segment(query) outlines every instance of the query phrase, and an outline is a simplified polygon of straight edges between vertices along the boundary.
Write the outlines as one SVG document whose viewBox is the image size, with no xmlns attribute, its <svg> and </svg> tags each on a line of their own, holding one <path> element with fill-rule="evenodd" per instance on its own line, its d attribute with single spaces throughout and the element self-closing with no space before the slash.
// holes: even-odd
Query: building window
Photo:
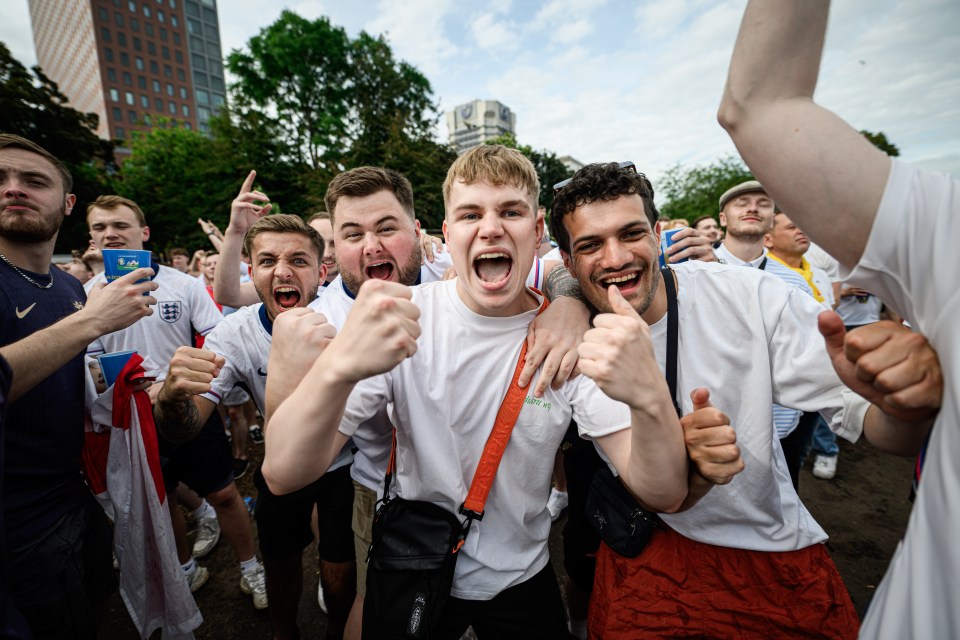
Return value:
<svg viewBox="0 0 960 640">
<path fill-rule="evenodd" d="M 173 43 L 178 46 L 182 45 L 181 44 L 181 37 L 179 33 L 179 32 L 174 31 L 172 35 Z"/>
<path fill-rule="evenodd" d="M 188 95 L 187 89 L 184 87 L 180 87 L 179 89 L 180 97 L 185 100 L 187 99 Z"/>
<path fill-rule="evenodd" d="M 161 57 L 166 60 L 170 60 L 170 51 L 168 47 L 166 46 L 162 46 L 161 49 Z"/>
<path fill-rule="evenodd" d="M 192 19 L 188 19 L 187 22 L 188 32 L 191 34 L 202 35 L 203 31 L 200 22 Z"/>
<path fill-rule="evenodd" d="M 183 125 L 187 130 L 192 130 L 192 124 L 189 122 L 184 122 Z"/>
<path fill-rule="evenodd" d="M 169 78 L 173 78 L 172 67 L 169 65 L 164 65 L 164 73 L 165 77 Z"/>
<path fill-rule="evenodd" d="M 151 12 L 149 6 L 145 5 L 144 3 L 143 10 L 143 15 L 148 18 L 151 17 Z"/>
<path fill-rule="evenodd" d="M 225 97 L 222 95 L 218 94 L 214 94 L 214 105 L 218 107 L 224 106 L 225 102 Z"/>
<path fill-rule="evenodd" d="M 147 42 L 147 47 L 148 53 L 152 55 L 156 55 L 156 46 L 154 42 L 150 41 Z"/>
<path fill-rule="evenodd" d="M 209 86 L 208 78 L 207 78 L 206 74 L 196 71 L 194 71 L 194 83 L 203 86 Z"/>
<path fill-rule="evenodd" d="M 211 112 L 209 108 L 203 107 L 197 107 L 197 114 L 200 121 L 203 122 L 207 121 L 211 117 Z"/>
<path fill-rule="evenodd" d="M 103 41 L 108 43 L 111 42 L 111 35 L 110 30 L 106 27 L 101 27 L 101 37 Z"/>
<path fill-rule="evenodd" d="M 168 34 L 166 29 L 160 26 L 159 31 L 159 36 L 161 40 L 165 42 L 168 41 Z"/>
<path fill-rule="evenodd" d="M 176 0 L 169 0 L 169 5 L 171 9 L 175 9 L 177 8 L 177 4 Z"/>
<path fill-rule="evenodd" d="M 149 63 L 150 70 L 152 74 L 157 74 L 159 73 L 159 69 L 158 64 L 156 61 L 152 60 Z"/>
<path fill-rule="evenodd" d="M 148 109 L 149 107 L 149 99 L 147 95 L 141 94 L 140 99 L 141 105 L 144 109 Z"/>
<path fill-rule="evenodd" d="M 130 110 L 128 112 L 128 122 L 131 124 L 136 124 L 137 120 L 137 115 L 136 111 Z"/>
<path fill-rule="evenodd" d="M 176 107 L 176 103 L 172 101 L 169 101 L 168 104 L 169 113 L 172 115 L 176 115 L 177 111 Z"/>
<path fill-rule="evenodd" d="M 211 87 L 216 90 L 225 91 L 225 87 L 223 78 L 216 76 L 211 76 Z"/>
<path fill-rule="evenodd" d="M 104 48 L 104 52 L 105 60 L 108 62 L 112 62 L 114 61 L 114 57 L 113 52 L 111 48 Z"/>
<path fill-rule="evenodd" d="M 115 82 L 117 81 L 117 77 L 116 70 L 113 68 L 108 67 L 107 70 L 107 74 L 108 80 Z"/>
<path fill-rule="evenodd" d="M 209 95 L 207 91 L 199 89 L 195 90 L 196 101 L 200 104 L 209 104 Z"/>
<path fill-rule="evenodd" d="M 143 58 L 139 56 L 135 56 L 135 65 L 136 69 L 141 70 L 141 71 L 145 69 L 145 66 Z"/>
<path fill-rule="evenodd" d="M 191 55 L 192 65 L 195 69 L 207 70 L 206 59 L 202 56 L 195 53 Z"/>
<path fill-rule="evenodd" d="M 212 24 L 217 24 L 217 17 L 216 12 L 211 9 L 203 8 L 203 16 L 205 21 Z"/>
<path fill-rule="evenodd" d="M 190 110 L 188 105 L 184 104 L 182 105 L 181 106 L 181 112 L 184 117 L 190 117 Z"/>
<path fill-rule="evenodd" d="M 129 22 L 130 26 L 130 29 L 134 32 L 139 32 L 139 21 L 135 18 L 130 18 Z"/>
<path fill-rule="evenodd" d="M 115 102 L 119 102 L 119 93 L 117 89 L 113 88 L 111 88 L 110 90 L 109 88 L 109 93 L 111 101 Z"/>
<path fill-rule="evenodd" d="M 136 13 L 137 9 L 136 3 L 132 0 L 128 0 L 128 9 L 132 12 Z"/>
<path fill-rule="evenodd" d="M 118 32 L 117 37 L 117 43 L 121 46 L 127 46 L 126 35 L 126 34 L 122 32 Z"/>
<path fill-rule="evenodd" d="M 168 83 L 167 82 L 166 87 L 167 95 L 172 96 L 174 95 L 174 87 L 172 84 Z"/>
<path fill-rule="evenodd" d="M 146 89 L 147 87 L 146 79 L 143 75 L 138 75 L 138 87 L 141 89 Z"/>
<path fill-rule="evenodd" d="M 154 33 L 154 29 L 152 23 L 145 23 L 144 27 L 146 35 L 153 37 Z"/>
<path fill-rule="evenodd" d="M 162 113 L 163 111 L 163 101 L 159 98 L 155 98 L 155 109 L 158 113 Z"/>
<path fill-rule="evenodd" d="M 152 125 L 150 114 L 146 113 L 143 116 L 143 124 L 148 127 Z"/>
<path fill-rule="evenodd" d="M 178 80 L 182 82 L 185 81 L 185 74 L 183 69 L 179 68 L 177 70 L 177 76 Z"/>
<path fill-rule="evenodd" d="M 156 10 L 156 16 L 159 22 L 163 23 L 164 21 L 165 23 L 165 16 L 164 11 L 160 10 Z"/>
<path fill-rule="evenodd" d="M 125 52 L 120 51 L 120 62 L 122 66 L 128 67 L 130 66 L 129 55 Z"/>
<path fill-rule="evenodd" d="M 115 122 L 122 120 L 122 111 L 121 109 L 117 107 L 113 107 L 112 110 L 112 117 Z"/>
<path fill-rule="evenodd" d="M 120 27 L 124 27 L 124 22 L 123 15 L 119 13 L 115 13 L 114 16 L 114 21 L 116 26 Z"/>
<path fill-rule="evenodd" d="M 152 87 L 154 92 L 159 93 L 161 92 L 161 85 L 159 81 L 155 79 L 153 80 L 152 81 Z"/>
<path fill-rule="evenodd" d="M 198 5 L 194 2 L 188 0 L 185 5 L 185 11 L 188 16 L 200 17 L 200 9 Z"/>
<path fill-rule="evenodd" d="M 172 26 L 176 28 L 180 27 L 179 26 L 179 21 L 177 16 L 175 15 L 171 15 L 171 19 L 170 21 Z"/>
<path fill-rule="evenodd" d="M 202 4 L 208 7 L 213 7 L 214 5 L 214 0 L 201 0 Z"/>
<path fill-rule="evenodd" d="M 182 51 L 178 50 L 174 51 L 174 56 L 177 63 L 182 64 L 183 64 L 184 61 Z"/>
<path fill-rule="evenodd" d="M 136 51 L 141 52 L 143 49 L 142 42 L 140 38 L 135 36 L 134 38 L 133 36 L 133 47 Z"/>
<path fill-rule="evenodd" d="M 215 24 L 208 24 L 206 27 L 206 36 L 210 39 L 216 42 L 219 42 L 218 30 Z"/>
<path fill-rule="evenodd" d="M 123 82 L 124 85 L 128 86 L 132 86 L 132 77 L 130 73 L 128 72 L 123 72 L 122 76 Z"/>
<path fill-rule="evenodd" d="M 117 139 L 125 139 L 125 131 L 123 127 L 115 127 L 115 134 Z"/>
<path fill-rule="evenodd" d="M 108 21 L 109 19 L 109 13 L 107 9 L 102 7 L 98 9 L 98 14 L 101 21 Z"/>
<path fill-rule="evenodd" d="M 134 95 L 132 92 L 128 91 L 126 92 L 125 93 L 125 100 L 128 105 L 133 105 L 135 104 L 135 100 Z"/>
</svg>

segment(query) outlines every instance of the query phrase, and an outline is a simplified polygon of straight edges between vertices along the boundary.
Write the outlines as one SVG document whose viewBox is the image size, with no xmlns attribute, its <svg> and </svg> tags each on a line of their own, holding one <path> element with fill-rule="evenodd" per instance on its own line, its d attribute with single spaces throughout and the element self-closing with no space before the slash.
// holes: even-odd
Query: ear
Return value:
<svg viewBox="0 0 960 640">
<path fill-rule="evenodd" d="M 719 225 L 724 228 L 727 226 L 727 220 L 726 215 L 724 211 L 720 211 L 719 214 Z"/>
<path fill-rule="evenodd" d="M 142 241 L 145 242 L 149 240 L 150 236 L 150 231 L 149 226 L 144 226 L 143 229 L 142 237 Z"/>
<path fill-rule="evenodd" d="M 663 222 L 658 220 L 654 228 L 654 233 L 658 247 L 660 246 L 660 240 L 663 229 Z"/>
<path fill-rule="evenodd" d="M 544 235 L 545 223 L 545 216 L 538 208 L 535 221 L 536 229 L 537 247 L 540 247 L 543 240 Z"/>
<path fill-rule="evenodd" d="M 572 275 L 574 273 L 572 257 L 565 251 L 561 250 L 560 251 L 562 259 L 563 265 Z"/>
<path fill-rule="evenodd" d="M 764 247 L 768 249 L 772 249 L 773 247 L 772 235 L 770 233 L 766 233 L 763 239 L 763 243 Z"/>
<path fill-rule="evenodd" d="M 322 284 L 326 281 L 327 269 L 326 264 L 325 266 L 321 261 L 319 271 L 319 278 L 318 283 Z"/>
<path fill-rule="evenodd" d="M 444 238 L 444 240 L 445 244 L 449 244 L 448 231 L 448 227 L 446 219 L 442 222 L 442 231 Z"/>
<path fill-rule="evenodd" d="M 419 238 L 421 234 L 421 227 L 420 222 L 418 219 L 414 219 L 414 224 L 417 237 Z"/>
<path fill-rule="evenodd" d="M 76 203 L 76 198 L 75 194 L 66 194 L 65 199 L 65 210 L 64 215 L 67 216 L 71 215 L 73 209 Z"/>
</svg>

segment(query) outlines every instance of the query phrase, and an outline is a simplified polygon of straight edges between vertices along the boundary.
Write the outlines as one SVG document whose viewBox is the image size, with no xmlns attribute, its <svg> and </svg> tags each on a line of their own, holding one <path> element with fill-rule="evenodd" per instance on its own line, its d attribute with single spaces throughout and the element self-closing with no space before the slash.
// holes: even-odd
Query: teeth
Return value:
<svg viewBox="0 0 960 640">
<path fill-rule="evenodd" d="M 487 259 L 506 258 L 510 258 L 507 254 L 500 252 L 498 253 L 489 253 L 481 254 L 475 259 L 480 260 Z"/>
<path fill-rule="evenodd" d="M 296 292 L 296 289 L 292 287 L 278 287 L 275 291 L 279 293 L 283 293 Z"/>
<path fill-rule="evenodd" d="M 607 284 L 614 284 L 629 281 L 635 278 L 635 273 L 634 275 L 624 276 L 604 279 L 603 282 Z"/>
</svg>

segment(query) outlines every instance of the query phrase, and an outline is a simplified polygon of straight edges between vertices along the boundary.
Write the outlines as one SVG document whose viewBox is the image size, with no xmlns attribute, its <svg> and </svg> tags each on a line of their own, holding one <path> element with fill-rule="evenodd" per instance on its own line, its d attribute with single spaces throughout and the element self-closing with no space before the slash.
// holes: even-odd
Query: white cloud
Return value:
<svg viewBox="0 0 960 640">
<path fill-rule="evenodd" d="M 520 36 L 514 25 L 505 20 L 498 19 L 494 13 L 477 14 L 470 22 L 470 30 L 474 41 L 479 48 L 485 50 L 514 51 L 521 45 Z"/>
<path fill-rule="evenodd" d="M 444 70 L 443 62 L 458 54 L 462 50 L 450 40 L 445 22 L 448 15 L 456 5 L 452 0 L 419 0 L 415 2 L 397 2 L 390 0 L 380 0 L 377 4 L 377 15 L 366 23 L 365 29 L 372 34 L 386 33 L 395 55 L 415 65 L 428 75 L 440 73 Z"/>
</svg>

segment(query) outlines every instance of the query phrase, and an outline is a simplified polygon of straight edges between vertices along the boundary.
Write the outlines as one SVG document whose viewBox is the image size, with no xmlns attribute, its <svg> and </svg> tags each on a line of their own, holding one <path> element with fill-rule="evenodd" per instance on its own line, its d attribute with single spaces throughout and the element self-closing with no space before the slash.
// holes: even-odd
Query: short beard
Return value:
<svg viewBox="0 0 960 640">
<path fill-rule="evenodd" d="M 60 209 L 54 211 L 54 216 L 52 220 L 42 212 L 37 212 L 41 215 L 39 221 L 28 220 L 15 214 L 11 216 L 0 216 L 0 236 L 11 242 L 21 244 L 41 244 L 49 241 L 57 234 L 65 217 L 66 205 L 61 203 Z"/>
<path fill-rule="evenodd" d="M 419 277 L 423 257 L 422 248 L 418 238 L 405 263 L 396 265 L 398 278 L 397 282 L 408 286 L 412 286 L 416 284 Z M 360 287 L 367 279 L 363 273 L 356 277 L 343 267 L 339 262 L 337 262 L 340 275 L 346 287 L 353 295 L 357 295 Z"/>
</svg>

